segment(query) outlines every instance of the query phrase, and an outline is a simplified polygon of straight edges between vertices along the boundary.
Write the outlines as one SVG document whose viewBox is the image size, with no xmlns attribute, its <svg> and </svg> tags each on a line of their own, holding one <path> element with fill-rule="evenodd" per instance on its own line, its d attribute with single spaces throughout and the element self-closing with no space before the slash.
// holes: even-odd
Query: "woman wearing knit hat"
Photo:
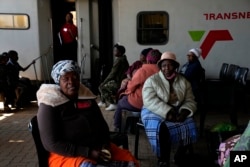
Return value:
<svg viewBox="0 0 250 167">
<path fill-rule="evenodd" d="M 141 111 L 141 119 L 143 123 L 145 131 L 153 151 L 156 155 L 158 159 L 158 167 L 170 167 L 170 158 L 171 146 L 179 146 L 175 155 L 175 162 L 178 163 L 184 155 L 191 144 L 197 141 L 197 131 L 195 123 L 192 117 L 196 109 L 196 103 L 193 95 L 191 86 L 187 79 L 178 73 L 177 71 L 179 64 L 174 53 L 170 52 L 164 52 L 157 64 L 160 69 L 161 70 L 148 78 L 145 82 L 142 89 L 143 107 Z"/>
<path fill-rule="evenodd" d="M 55 84 L 42 84 L 37 93 L 38 104 L 39 106 L 37 117 L 42 144 L 48 153 L 48 161 L 46 166 L 55 167 L 61 166 L 80 167 L 98 167 L 102 166 L 123 167 L 139 167 L 139 164 L 132 154 L 127 150 L 121 148 L 112 143 L 110 139 L 109 127 L 96 103 L 96 96 L 86 87 L 80 83 L 80 68 L 77 63 L 71 60 L 63 60 L 58 62 L 53 66 L 51 74 Z"/>
<path fill-rule="evenodd" d="M 117 100 L 119 100 L 121 94 L 125 91 L 127 87 L 128 81 L 132 79 L 133 74 L 144 64 L 146 63 L 146 59 L 147 55 L 152 49 L 153 48 L 145 48 L 147 49 L 143 49 L 140 54 L 140 59 L 136 61 L 131 65 L 129 67 L 125 74 L 126 74 L 127 77 L 122 81 L 119 89 L 117 93 Z"/>
<path fill-rule="evenodd" d="M 126 88 L 125 92 L 122 97 L 118 102 L 118 103 L 114 116 L 114 123 L 115 129 L 116 131 L 121 130 L 122 117 L 122 113 L 123 109 L 129 110 L 131 111 L 140 112 L 143 105 L 142 96 L 142 88 L 145 81 L 148 77 L 159 71 L 159 69 L 156 64 L 160 58 L 161 54 L 159 50 L 156 50 L 152 49 L 147 55 L 146 59 L 147 63 L 142 65 L 142 67 L 137 70 L 133 76 L 131 80 L 128 81 L 127 90 Z"/>
<path fill-rule="evenodd" d="M 188 51 L 187 58 L 188 61 L 181 67 L 180 72 L 180 73 L 184 75 L 191 84 L 194 95 L 197 102 L 200 102 L 201 98 L 199 94 L 200 90 L 199 91 L 201 82 L 205 79 L 204 73 L 205 71 L 201 65 L 199 58 L 201 55 L 201 49 L 199 48 L 193 48 Z"/>
<path fill-rule="evenodd" d="M 146 60 L 147 54 L 153 49 L 151 48 L 145 48 L 147 49 L 143 49 L 140 54 L 140 59 L 136 61 L 130 66 L 129 67 L 125 74 L 126 74 L 128 79 L 131 79 L 136 70 L 140 68 L 141 66 L 147 62 Z"/>
</svg>

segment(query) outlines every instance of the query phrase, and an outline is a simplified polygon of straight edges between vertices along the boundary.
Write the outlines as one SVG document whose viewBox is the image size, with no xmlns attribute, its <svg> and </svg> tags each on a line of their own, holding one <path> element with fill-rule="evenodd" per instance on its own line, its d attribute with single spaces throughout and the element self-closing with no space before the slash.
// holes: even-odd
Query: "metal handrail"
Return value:
<svg viewBox="0 0 250 167">
<path fill-rule="evenodd" d="M 50 45 L 46 52 L 40 56 L 34 59 L 33 61 L 36 61 L 40 59 L 43 61 L 41 61 L 42 65 L 42 69 L 45 67 L 48 67 L 46 68 L 47 69 L 42 71 L 46 71 L 42 73 L 44 74 L 43 75 L 45 82 L 47 77 L 49 78 L 50 74 L 49 76 L 48 63 L 48 62 L 47 58 L 49 54 L 53 48 L 53 47 L 54 46 Z M 35 63 L 33 63 L 34 71 L 35 71 L 36 81 L 38 82 L 37 72 L 36 68 Z M 43 60 L 45 61 L 45 65 L 44 67 L 44 63 Z M 49 82 L 50 84 L 50 80 L 48 80 Z M 47 75 L 47 76 L 44 75 L 48 74 Z M 44 59 L 42 58 L 46 58 Z"/>
</svg>

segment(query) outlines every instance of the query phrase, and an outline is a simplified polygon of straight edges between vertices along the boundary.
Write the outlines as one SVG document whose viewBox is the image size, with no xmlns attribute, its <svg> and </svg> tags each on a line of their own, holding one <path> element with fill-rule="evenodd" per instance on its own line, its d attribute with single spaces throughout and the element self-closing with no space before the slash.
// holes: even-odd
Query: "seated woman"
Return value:
<svg viewBox="0 0 250 167">
<path fill-rule="evenodd" d="M 158 167 L 165 167 L 169 166 L 171 145 L 176 145 L 178 148 L 174 158 L 177 164 L 180 158 L 186 151 L 189 145 L 197 141 L 197 131 L 195 123 L 192 117 L 193 114 L 196 110 L 196 104 L 190 83 L 181 75 L 176 72 L 180 64 L 176 60 L 175 54 L 171 52 L 166 52 L 161 55 L 161 58 L 158 64 L 160 71 L 147 79 L 144 84 L 142 93 L 144 106 L 141 112 L 141 118 L 144 125 L 146 133 L 154 153 L 158 156 Z"/>
<path fill-rule="evenodd" d="M 42 143 L 46 150 L 50 152 L 48 163 L 50 167 L 64 167 L 68 166 L 75 167 L 95 167 L 101 164 L 107 166 L 122 167 L 139 166 L 135 159 L 128 150 L 122 149 L 110 142 L 109 137 L 109 128 L 95 100 L 95 97 L 90 90 L 81 84 L 79 79 L 80 73 L 80 69 L 77 63 L 71 60 L 65 60 L 57 62 L 53 67 L 51 75 L 56 84 L 43 84 L 37 92 L 37 96 L 39 108 L 37 115 L 40 134 Z"/>
<path fill-rule="evenodd" d="M 201 102 L 201 83 L 205 78 L 204 70 L 199 60 L 199 57 L 201 57 L 201 49 L 199 48 L 193 48 L 188 51 L 187 58 L 187 63 L 186 63 L 181 67 L 180 71 L 181 75 L 182 73 L 191 84 L 192 88 L 195 98 L 196 102 L 199 103 Z"/>
<path fill-rule="evenodd" d="M 153 48 L 145 48 L 147 49 L 143 49 L 140 54 L 140 59 L 136 61 L 131 65 L 130 65 L 125 74 L 126 74 L 127 77 L 126 78 L 122 80 L 121 85 L 118 91 L 117 95 L 117 99 L 119 99 L 120 94 L 124 93 L 125 89 L 126 90 L 128 82 L 129 81 L 133 78 L 132 77 L 139 68 L 142 67 L 143 64 L 147 63 L 146 59 L 147 55 L 152 49 Z"/>
<path fill-rule="evenodd" d="M 159 71 L 159 69 L 156 64 L 160 58 L 161 54 L 158 50 L 151 50 L 147 55 L 146 59 L 147 63 L 142 65 L 142 67 L 137 70 L 130 81 L 128 83 L 127 88 L 118 103 L 114 116 L 114 121 L 115 131 L 119 131 L 121 130 L 122 118 L 122 113 L 123 109 L 131 110 L 132 111 L 136 111 L 140 112 L 143 104 L 142 97 L 142 88 L 145 81 L 148 77 Z"/>
</svg>

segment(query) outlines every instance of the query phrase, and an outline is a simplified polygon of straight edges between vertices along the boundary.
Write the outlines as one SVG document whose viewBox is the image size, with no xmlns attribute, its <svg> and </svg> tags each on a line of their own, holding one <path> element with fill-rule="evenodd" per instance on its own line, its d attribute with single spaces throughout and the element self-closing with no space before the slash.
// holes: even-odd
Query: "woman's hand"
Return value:
<svg viewBox="0 0 250 167">
<path fill-rule="evenodd" d="M 100 159 L 101 151 L 100 149 L 91 149 L 89 153 L 89 157 L 94 160 L 97 161 Z"/>
<path fill-rule="evenodd" d="M 94 160 L 98 162 L 109 162 L 111 158 L 111 155 L 109 146 L 105 146 L 101 149 L 92 149 L 91 148 L 89 157 Z"/>
<path fill-rule="evenodd" d="M 182 111 L 177 115 L 176 120 L 178 122 L 184 122 L 189 114 L 190 114 L 190 111 L 186 109 L 182 109 L 184 110 L 180 110 Z"/>
<path fill-rule="evenodd" d="M 172 109 L 167 113 L 166 118 L 167 121 L 176 122 L 176 116 L 175 111 L 176 110 Z"/>
</svg>

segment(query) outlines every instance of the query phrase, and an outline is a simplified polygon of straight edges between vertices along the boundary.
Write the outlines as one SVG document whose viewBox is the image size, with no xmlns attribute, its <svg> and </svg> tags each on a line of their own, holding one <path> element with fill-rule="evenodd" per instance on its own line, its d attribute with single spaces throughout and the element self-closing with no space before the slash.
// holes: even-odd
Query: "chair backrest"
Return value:
<svg viewBox="0 0 250 167">
<path fill-rule="evenodd" d="M 226 76 L 226 80 L 233 81 L 235 81 L 235 78 L 237 74 L 237 72 L 240 67 L 238 65 L 230 64 L 228 68 Z"/>
<path fill-rule="evenodd" d="M 48 160 L 49 152 L 45 150 L 41 141 L 40 136 L 37 120 L 37 116 L 34 116 L 31 120 L 28 126 L 30 131 L 31 131 L 35 144 L 37 152 L 39 167 L 48 167 Z"/>
<path fill-rule="evenodd" d="M 243 86 L 246 85 L 247 81 L 247 77 L 249 70 L 249 69 L 245 67 L 241 67 L 237 70 L 236 74 L 235 79 L 237 83 Z"/>
<path fill-rule="evenodd" d="M 220 70 L 219 78 L 222 80 L 226 78 L 226 76 L 229 64 L 227 63 L 223 63 Z"/>
</svg>

